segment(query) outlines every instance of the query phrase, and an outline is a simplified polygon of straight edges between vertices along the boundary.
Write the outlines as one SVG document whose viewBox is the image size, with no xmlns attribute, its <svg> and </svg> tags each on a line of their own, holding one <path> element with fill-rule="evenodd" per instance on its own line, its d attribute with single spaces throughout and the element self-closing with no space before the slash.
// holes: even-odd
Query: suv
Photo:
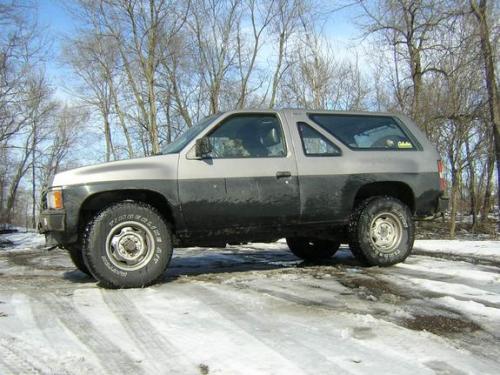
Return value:
<svg viewBox="0 0 500 375">
<path fill-rule="evenodd" d="M 373 113 L 291 110 L 247 110 L 222 113 L 207 118 L 191 128 L 162 150 L 162 155 L 112 162 L 70 170 L 56 175 L 43 200 L 40 229 L 46 236 L 48 246 L 58 246 L 68 250 L 77 268 L 93 276 L 105 287 L 141 287 L 152 284 L 164 274 L 172 255 L 173 247 L 204 246 L 223 247 L 228 243 L 271 242 L 285 236 L 290 250 L 301 259 L 314 260 L 330 258 L 342 243 L 348 243 L 353 254 L 362 264 L 387 266 L 403 261 L 410 254 L 414 240 L 414 219 L 434 216 L 447 206 L 442 166 L 438 153 L 413 122 L 404 116 L 384 113 Z"/>
</svg>

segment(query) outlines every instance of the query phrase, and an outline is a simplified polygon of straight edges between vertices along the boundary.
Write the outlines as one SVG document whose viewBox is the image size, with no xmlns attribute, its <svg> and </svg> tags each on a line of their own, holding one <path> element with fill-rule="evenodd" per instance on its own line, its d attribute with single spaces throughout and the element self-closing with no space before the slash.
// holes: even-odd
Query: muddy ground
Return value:
<svg viewBox="0 0 500 375">
<path fill-rule="evenodd" d="M 57 249 L 48 253 L 37 247 L 19 250 L 0 249 L 0 374 L 116 374 L 259 374 L 417 373 L 430 374 L 498 373 L 500 366 L 500 263 L 490 258 L 427 251 L 417 243 L 414 254 L 403 264 L 388 268 L 364 268 L 357 264 L 346 246 L 329 262 L 314 264 L 302 263 L 288 251 L 285 242 L 272 244 L 256 244 L 218 249 L 179 249 L 161 283 L 150 288 L 130 290 L 106 290 L 98 287 L 93 279 L 74 269 L 65 251 Z"/>
</svg>

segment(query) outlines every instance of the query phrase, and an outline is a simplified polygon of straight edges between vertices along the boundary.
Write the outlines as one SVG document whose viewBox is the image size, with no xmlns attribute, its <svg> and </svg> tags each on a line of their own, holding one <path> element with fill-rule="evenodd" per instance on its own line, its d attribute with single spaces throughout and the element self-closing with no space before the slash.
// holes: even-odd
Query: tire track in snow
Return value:
<svg viewBox="0 0 500 375">
<path fill-rule="evenodd" d="M 439 280 L 435 280 L 425 277 L 425 273 L 417 276 L 410 276 L 395 273 L 390 275 L 379 273 L 378 278 L 384 281 L 394 283 L 400 279 L 400 285 L 404 286 L 413 298 L 425 299 L 426 298 L 439 298 L 449 296 L 462 301 L 472 301 L 496 309 L 500 309 L 500 296 L 496 294 L 464 284 L 448 282 Z"/>
<path fill-rule="evenodd" d="M 17 343 L 19 340 L 11 337 L 10 339 L 0 338 L 0 361 L 10 370 L 12 374 L 44 374 L 55 373 L 50 369 L 43 369 L 44 365 L 34 358 L 35 352 L 36 354 L 35 348 L 31 348 L 25 343 L 20 344 L 19 349 Z M 67 374 L 67 372 L 57 372 L 63 374 Z M 26 353 L 29 352 L 29 359 Z"/>
<path fill-rule="evenodd" d="M 317 374 L 340 374 L 347 373 L 347 370 L 341 367 L 337 363 L 331 362 L 328 358 L 298 341 L 279 332 L 275 326 L 262 319 L 257 318 L 246 310 L 235 305 L 230 299 L 223 296 L 219 290 L 215 291 L 211 288 L 199 284 L 192 287 L 190 295 L 200 300 L 224 317 L 232 322 L 241 329 L 255 338 L 302 370 L 306 373 Z"/>
<path fill-rule="evenodd" d="M 480 265 L 484 267 L 492 268 L 495 273 L 500 273 L 500 261 L 482 256 L 475 255 L 471 254 L 452 254 L 448 252 L 427 251 L 416 248 L 412 251 L 411 255 L 416 256 L 421 256 L 428 257 L 445 261 L 466 262 L 470 264 L 476 265 Z"/>
<path fill-rule="evenodd" d="M 33 319 L 36 326 L 36 330 L 40 331 L 44 338 L 55 352 L 61 352 L 65 355 L 59 355 L 55 360 L 61 363 L 64 368 L 70 368 L 72 372 L 76 365 L 79 372 L 89 374 L 102 373 L 103 369 L 99 364 L 100 362 L 96 355 L 90 351 L 88 347 L 71 331 L 68 330 L 59 319 L 46 319 L 54 314 L 46 304 L 34 299 L 35 303 L 29 301 L 33 314 Z"/>
<path fill-rule="evenodd" d="M 415 278 L 426 279 L 432 281 L 443 282 L 449 284 L 467 286 L 482 290 L 486 293 L 490 293 L 497 294 L 498 290 L 500 290 L 500 283 L 492 280 L 484 281 L 482 282 L 473 278 L 467 278 L 467 276 L 453 275 L 438 272 L 440 270 L 433 271 L 431 270 L 425 271 L 417 269 L 398 267 L 394 274 Z"/>
<path fill-rule="evenodd" d="M 7 320 L 0 320 L 0 340 L 9 348 L 11 360 L 14 354 L 27 360 L 32 368 L 39 369 L 41 373 L 46 373 L 69 374 L 61 360 L 61 358 L 51 345 L 53 341 L 47 339 L 43 330 L 39 328 L 38 322 L 40 318 L 32 308 L 41 304 L 33 304 L 27 294 L 17 293 L 12 293 L 5 303 L 11 307 Z M 46 322 L 50 321 L 46 317 L 51 315 L 43 314 Z M 4 322 L 6 326 L 2 329 Z"/>
<path fill-rule="evenodd" d="M 257 338 L 250 334 L 197 298 L 192 296 L 192 285 L 186 284 L 175 285 L 171 284 L 168 288 L 168 292 L 162 289 L 147 297 L 146 301 L 136 304 L 139 311 L 151 322 L 156 322 L 159 330 L 169 337 L 174 344 L 185 352 L 193 362 L 209 366 L 210 373 L 221 374 L 245 374 L 266 375 L 271 373 L 275 375 L 304 374 L 301 369 Z M 150 302 L 157 306 L 152 310 L 148 308 Z"/>
<path fill-rule="evenodd" d="M 317 287 L 322 284 L 317 280 L 311 281 L 304 280 L 306 282 L 297 282 L 291 290 L 280 284 L 277 285 L 266 280 L 264 285 L 251 283 L 245 285 L 250 290 L 269 295 L 285 301 L 314 309 L 334 310 L 335 312 L 351 314 L 359 314 L 363 315 L 368 312 L 382 324 L 387 324 L 405 328 L 397 317 L 393 317 L 385 315 L 379 315 L 380 307 L 373 304 L 372 300 L 368 301 L 358 300 L 362 304 L 358 305 L 354 300 L 352 304 L 345 304 L 338 306 L 335 300 L 341 290 L 335 287 Z M 481 352 L 477 350 L 478 344 L 482 341 L 488 343 L 487 347 L 495 347 L 495 340 L 499 339 L 493 333 L 485 331 L 476 333 L 470 337 L 466 335 L 462 336 L 461 340 L 468 343 L 468 349 L 474 351 L 478 356 L 482 356 Z M 393 358 L 387 355 L 390 351 L 390 347 L 378 350 L 367 345 L 366 350 L 378 351 L 381 357 L 386 356 L 387 360 L 397 363 L 395 359 L 400 355 L 396 351 Z M 421 300 L 428 296 L 416 296 L 419 291 L 415 290 L 410 291 L 405 289 L 403 294 L 408 298 L 417 298 Z M 368 273 L 362 276 L 372 278 L 376 281 L 380 275 Z M 471 319 L 464 315 L 459 311 L 454 312 L 467 321 Z M 438 307 L 435 306 L 431 308 L 436 311 L 436 315 L 440 315 L 443 312 L 437 311 Z M 334 278 L 328 278 L 327 284 L 332 282 Z M 495 356 L 483 356 L 489 360 Z M 358 353 L 362 351 L 358 345 Z M 397 364 L 404 363 L 407 358 Z M 310 298 L 303 296 L 310 295 Z M 426 306 L 430 304 L 424 302 Z M 381 304 L 387 304 L 382 301 Z M 450 342 L 454 342 L 453 338 Z M 381 276 L 387 276 L 387 274 Z"/>
<path fill-rule="evenodd" d="M 52 293 L 48 293 L 35 297 L 39 302 L 45 304 L 58 318 L 63 325 L 68 329 L 87 347 L 93 352 L 106 372 L 110 374 L 120 373 L 121 374 L 141 374 L 145 372 L 121 348 L 101 334 L 86 317 L 79 313 L 68 299 L 67 297 L 62 297 Z"/>
<path fill-rule="evenodd" d="M 143 317 L 134 304 L 122 291 L 106 291 L 103 295 L 103 299 L 108 306 L 112 313 L 116 316 L 138 346 L 143 354 L 148 357 L 148 361 L 155 367 L 160 374 L 166 367 L 169 373 L 190 374 L 199 374 L 199 369 L 187 359 L 185 355 L 169 341 L 144 317 Z"/>
<path fill-rule="evenodd" d="M 411 333 L 407 334 L 407 327 L 400 325 L 398 318 L 392 319 L 388 316 L 378 316 L 374 307 L 369 305 L 373 302 L 364 301 L 364 306 L 349 305 L 347 309 L 339 308 L 335 309 L 327 300 L 335 298 L 335 294 L 329 294 L 309 282 L 296 284 L 293 291 L 303 295 L 307 295 L 307 287 L 312 287 L 309 291 L 318 298 L 310 301 L 314 303 L 308 303 L 309 299 L 292 294 L 281 285 L 272 284 L 266 281 L 269 285 L 264 287 L 249 285 L 250 290 L 265 293 L 277 298 L 315 309 L 320 308 L 328 310 L 335 310 L 336 317 L 341 323 L 343 314 L 364 316 L 367 312 L 373 311 L 372 317 L 383 330 L 392 329 L 394 337 L 407 337 L 411 342 Z M 361 340 L 356 343 L 356 353 L 360 355 L 365 354 L 369 357 L 375 355 L 391 363 L 394 373 L 401 371 L 406 372 L 405 363 L 412 360 L 411 355 L 406 355 L 397 351 L 393 351 L 393 346 L 390 342 L 382 341 L 372 345 L 377 336 L 375 329 L 371 338 L 372 331 L 369 327 L 356 325 L 352 329 L 352 322 L 344 326 L 349 330 L 353 329 L 352 338 Z M 477 356 L 485 358 L 489 361 L 498 357 L 498 355 L 488 355 L 476 349 L 481 348 L 481 342 L 487 343 L 486 348 L 495 348 L 495 335 L 485 332 L 478 332 L 471 336 L 462 336 L 461 340 L 468 343 L 467 349 L 474 352 Z M 336 349 L 336 354 L 347 355 L 343 347 Z M 454 339 L 449 340 L 439 335 L 435 335 L 441 339 L 454 343 Z M 321 353 L 323 348 L 321 347 L 316 350 Z M 460 312 L 456 311 L 458 315 L 463 316 Z M 428 345 L 434 345 L 431 340 Z M 469 320 L 465 315 L 464 319 Z M 364 328 L 368 328 L 365 332 Z M 328 351 L 324 354 L 328 355 Z"/>
</svg>

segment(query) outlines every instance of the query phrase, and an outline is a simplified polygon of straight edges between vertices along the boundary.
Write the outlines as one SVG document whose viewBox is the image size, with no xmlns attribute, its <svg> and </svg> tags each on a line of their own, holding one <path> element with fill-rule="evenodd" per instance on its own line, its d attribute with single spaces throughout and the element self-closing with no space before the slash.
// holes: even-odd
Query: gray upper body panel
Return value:
<svg viewBox="0 0 500 375">
<path fill-rule="evenodd" d="M 191 179 L 220 177 L 220 172 L 215 169 L 204 171 L 204 176 L 199 175 L 199 164 L 203 163 L 194 157 L 195 140 L 204 136 L 220 123 L 232 115 L 251 113 L 276 114 L 282 123 L 287 146 L 286 159 L 292 162 L 295 160 L 298 167 L 293 168 L 292 174 L 308 175 L 374 173 L 415 173 L 436 172 L 436 162 L 439 158 L 437 151 L 412 121 L 405 116 L 386 113 L 357 112 L 313 111 L 285 109 L 280 111 L 266 110 L 243 110 L 226 112 L 207 127 L 178 154 L 163 155 L 104 163 L 75 169 L 59 173 L 54 178 L 51 186 L 64 186 L 113 181 L 173 179 Z M 329 133 L 309 119 L 307 113 L 379 115 L 396 117 L 401 119 L 422 146 L 422 150 L 388 151 L 351 150 Z M 342 151 L 342 157 L 327 157 L 313 158 L 305 156 L 302 151 L 300 137 L 296 127 L 296 122 L 305 122 L 337 145 Z M 276 169 L 267 158 L 246 158 L 219 160 L 216 162 L 226 164 L 225 176 L 231 178 L 261 176 L 264 171 Z M 197 161 L 189 164 L 178 174 L 178 158 L 183 165 L 185 160 Z M 235 160 L 239 161 L 236 169 Z"/>
<path fill-rule="evenodd" d="M 172 154 L 170 155 L 162 155 L 126 160 L 110 162 L 101 164 L 78 168 L 56 174 L 51 186 L 66 186 L 96 183 L 135 180 L 156 180 L 160 179 L 171 180 L 177 180 L 178 154 Z"/>
</svg>

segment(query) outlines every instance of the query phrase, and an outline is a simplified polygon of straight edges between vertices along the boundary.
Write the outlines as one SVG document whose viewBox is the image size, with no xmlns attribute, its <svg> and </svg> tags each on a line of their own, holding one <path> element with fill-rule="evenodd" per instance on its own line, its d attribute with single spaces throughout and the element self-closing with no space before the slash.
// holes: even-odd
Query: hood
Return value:
<svg viewBox="0 0 500 375">
<path fill-rule="evenodd" d="M 110 162 L 70 170 L 56 174 L 51 185 L 58 186 L 79 185 L 97 182 L 122 181 L 133 180 L 157 180 L 162 179 L 166 180 L 177 179 L 177 174 L 178 154 L 173 154 L 169 155 L 161 155 L 120 161 Z"/>
</svg>

